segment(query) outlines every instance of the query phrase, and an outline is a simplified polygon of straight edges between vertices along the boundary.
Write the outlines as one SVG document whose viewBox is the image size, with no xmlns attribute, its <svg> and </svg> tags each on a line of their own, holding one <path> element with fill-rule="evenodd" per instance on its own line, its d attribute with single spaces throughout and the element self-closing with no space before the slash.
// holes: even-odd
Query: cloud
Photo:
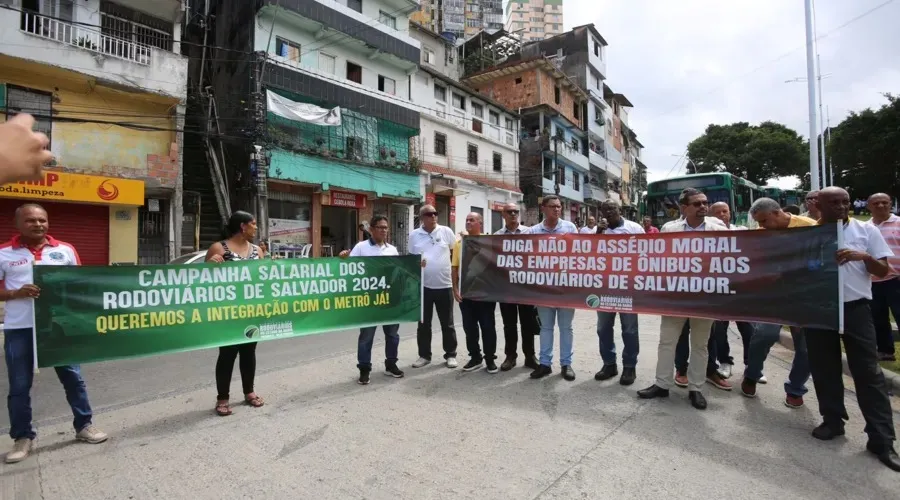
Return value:
<svg viewBox="0 0 900 500">
<path fill-rule="evenodd" d="M 650 181 L 684 172 L 683 167 L 672 168 L 691 140 L 702 134 L 708 123 L 757 122 L 768 120 L 780 121 L 807 137 L 809 133 L 806 82 L 784 83 L 806 75 L 804 8 L 801 1 L 767 0 L 677 0 L 564 0 L 564 20 L 566 29 L 592 21 L 608 43 L 607 82 L 615 91 L 625 94 L 635 106 L 628 119 L 645 148 L 644 159 L 650 170 Z M 836 125 L 851 111 L 883 104 L 882 92 L 900 92 L 900 63 L 896 55 L 900 39 L 895 20 L 900 18 L 900 1 L 893 2 L 843 27 L 845 23 L 879 5 L 886 0 L 818 0 L 817 23 L 819 38 L 818 46 L 823 74 L 831 74 L 823 80 L 824 103 L 829 107 L 832 125 Z"/>
</svg>

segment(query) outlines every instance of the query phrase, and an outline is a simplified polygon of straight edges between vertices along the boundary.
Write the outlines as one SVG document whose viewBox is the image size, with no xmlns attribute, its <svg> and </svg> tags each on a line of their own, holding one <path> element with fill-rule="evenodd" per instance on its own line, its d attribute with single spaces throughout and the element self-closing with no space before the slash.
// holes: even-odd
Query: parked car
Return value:
<svg viewBox="0 0 900 500">
<path fill-rule="evenodd" d="M 174 259 L 169 262 L 169 264 L 174 264 L 178 265 L 185 264 L 200 264 L 204 263 L 205 259 L 206 251 L 198 251 L 183 255 Z"/>
</svg>

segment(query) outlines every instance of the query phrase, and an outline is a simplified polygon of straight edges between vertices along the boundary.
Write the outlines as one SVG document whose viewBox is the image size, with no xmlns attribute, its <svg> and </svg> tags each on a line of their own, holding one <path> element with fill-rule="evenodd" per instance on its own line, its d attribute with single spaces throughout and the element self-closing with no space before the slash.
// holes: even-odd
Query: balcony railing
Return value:
<svg viewBox="0 0 900 500">
<path fill-rule="evenodd" d="M 94 29 L 76 25 L 56 19 L 29 12 L 22 12 L 22 31 L 33 35 L 84 49 L 93 52 L 145 65 L 150 65 L 152 46 L 142 44 L 104 34 Z"/>
</svg>

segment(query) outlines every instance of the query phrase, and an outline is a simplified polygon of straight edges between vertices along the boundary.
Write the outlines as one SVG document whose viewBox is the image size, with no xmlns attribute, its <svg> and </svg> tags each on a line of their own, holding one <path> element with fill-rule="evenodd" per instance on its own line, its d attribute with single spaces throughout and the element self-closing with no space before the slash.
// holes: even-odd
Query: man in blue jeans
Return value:
<svg viewBox="0 0 900 500">
<path fill-rule="evenodd" d="M 601 381 L 609 379 L 618 374 L 614 336 L 614 324 L 616 315 L 619 315 L 622 332 L 622 339 L 624 346 L 622 357 L 623 371 L 619 381 L 621 385 L 632 385 L 636 378 L 636 367 L 639 349 L 638 316 L 632 313 L 622 313 L 597 311 L 598 318 L 597 331 L 599 339 L 599 347 L 603 365 L 600 371 L 595 374 L 595 380 Z M 621 215 L 621 208 L 618 202 L 614 200 L 607 200 L 602 203 L 600 207 L 601 214 L 606 221 L 606 228 L 601 230 L 601 234 L 620 234 L 625 235 L 644 234 L 643 226 L 625 219 Z"/>
<path fill-rule="evenodd" d="M 341 252 L 340 257 L 365 257 L 398 256 L 397 248 L 387 242 L 389 223 L 386 216 L 380 215 L 375 215 L 370 223 L 371 237 L 356 244 L 352 250 Z M 359 373 L 358 384 L 363 385 L 368 385 L 370 381 L 372 347 L 377 327 L 373 326 L 361 329 L 358 341 L 358 365 Z M 397 367 L 399 342 L 399 324 L 381 325 L 386 339 L 385 352 L 385 375 L 396 378 L 402 378 L 405 374 Z"/>
<path fill-rule="evenodd" d="M 34 299 L 39 297 L 40 289 L 33 284 L 33 265 L 80 265 L 80 259 L 74 247 L 47 234 L 49 227 L 47 211 L 39 205 L 30 203 L 18 208 L 14 215 L 19 234 L 0 246 L 0 278 L 4 285 L 0 292 L 0 301 L 5 301 L 4 346 L 9 384 L 8 406 L 10 425 L 10 436 L 14 441 L 14 447 L 6 456 L 6 463 L 15 463 L 25 460 L 31 452 L 36 433 L 32 425 L 32 413 L 30 392 L 34 376 L 34 349 L 33 338 L 34 318 Z M 92 426 L 92 412 L 79 365 L 55 367 L 56 374 L 63 386 L 74 417 L 73 423 L 77 440 L 95 444 L 105 441 L 108 436 Z"/>
<path fill-rule="evenodd" d="M 757 387 L 761 377 L 764 362 L 771 348 L 779 339 L 782 325 L 764 324 L 757 324 L 749 345 L 747 365 L 741 385 L 741 394 L 751 398 L 756 397 Z M 799 408 L 803 406 L 803 396 L 808 392 L 805 385 L 810 376 L 810 366 L 805 337 L 802 329 L 793 327 L 791 331 L 795 353 L 789 378 L 784 387 L 786 392 L 785 405 L 791 408 Z M 777 201 L 767 198 L 758 198 L 750 208 L 750 216 L 754 218 L 762 229 L 772 230 L 814 226 L 818 223 L 811 218 L 790 214 L 783 211 Z"/>
<path fill-rule="evenodd" d="M 530 378 L 539 379 L 549 375 L 553 372 L 551 366 L 553 354 L 554 325 L 558 323 L 560 335 L 560 357 L 561 373 L 565 380 L 574 381 L 576 377 L 571 365 L 573 354 L 573 335 L 572 323 L 574 318 L 575 310 L 571 308 L 537 307 L 538 313 L 541 322 L 539 367 L 530 374 Z M 544 216 L 544 221 L 528 229 L 527 234 L 559 235 L 578 232 L 576 226 L 568 221 L 560 219 L 562 207 L 559 197 L 552 195 L 544 196 L 541 203 Z"/>
</svg>

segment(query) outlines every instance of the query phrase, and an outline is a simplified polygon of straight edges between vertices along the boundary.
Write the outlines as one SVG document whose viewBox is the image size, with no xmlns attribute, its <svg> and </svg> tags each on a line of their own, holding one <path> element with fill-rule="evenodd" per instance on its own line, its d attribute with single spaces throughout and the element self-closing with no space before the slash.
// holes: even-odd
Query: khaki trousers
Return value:
<svg viewBox="0 0 900 500">
<path fill-rule="evenodd" d="M 665 389 L 671 389 L 674 384 L 675 359 L 676 347 L 684 325 L 686 321 L 690 322 L 690 338 L 691 350 L 688 371 L 689 391 L 700 391 L 705 382 L 708 358 L 708 342 L 712 325 L 714 321 L 709 319 L 662 316 L 661 321 L 657 368 L 656 373 L 656 386 Z"/>
</svg>

